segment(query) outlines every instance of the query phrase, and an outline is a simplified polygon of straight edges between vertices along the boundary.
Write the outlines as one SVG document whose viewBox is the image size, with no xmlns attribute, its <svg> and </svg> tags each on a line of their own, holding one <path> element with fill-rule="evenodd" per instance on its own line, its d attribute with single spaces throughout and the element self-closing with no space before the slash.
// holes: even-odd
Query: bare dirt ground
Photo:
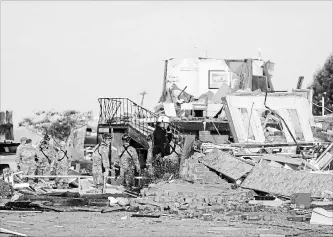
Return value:
<svg viewBox="0 0 333 237">
<path fill-rule="evenodd" d="M 162 216 L 159 218 L 151 218 L 131 217 L 131 213 L 127 212 L 100 213 L 96 212 L 63 212 L 59 213 L 53 212 L 44 212 L 42 213 L 1 213 L 0 226 L 7 229 L 25 234 L 28 236 L 260 236 L 260 234 L 277 234 L 289 236 L 307 236 L 311 237 L 324 236 L 333 236 L 333 228 L 330 226 L 311 225 L 305 222 L 292 222 L 286 220 L 286 214 L 280 213 L 272 215 L 273 221 L 221 221 L 217 220 L 211 221 L 207 221 L 196 219 L 182 219 L 176 216 Z M 0 236 L 11 236 L 4 234 L 0 234 Z"/>
</svg>

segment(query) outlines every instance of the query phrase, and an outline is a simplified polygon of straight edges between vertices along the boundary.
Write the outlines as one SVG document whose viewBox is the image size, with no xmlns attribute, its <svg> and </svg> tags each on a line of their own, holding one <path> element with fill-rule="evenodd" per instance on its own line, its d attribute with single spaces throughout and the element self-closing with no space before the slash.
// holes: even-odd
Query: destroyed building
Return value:
<svg viewBox="0 0 333 237">
<path fill-rule="evenodd" d="M 170 218 L 196 218 L 207 221 L 225 221 L 229 223 L 236 222 L 259 221 L 269 226 L 274 221 L 285 222 L 307 222 L 314 225 L 312 233 L 324 232 L 331 233 L 328 229 L 317 225 L 333 225 L 333 214 L 328 210 L 332 207 L 333 193 L 333 142 L 323 142 L 313 131 L 317 126 L 311 111 L 311 90 L 275 91 L 272 78 L 274 66 L 273 62 L 256 59 L 230 60 L 199 58 L 192 59 L 166 59 L 162 94 L 154 111 L 149 110 L 128 98 L 99 98 L 100 112 L 96 135 L 92 136 L 91 130 L 84 126 L 71 135 L 69 149 L 71 156 L 82 160 L 84 155 L 83 147 L 91 147 L 99 142 L 103 133 L 113 133 L 110 151 L 117 150 L 123 145 L 122 137 L 126 132 L 131 138 L 130 144 L 137 150 L 141 168 L 145 168 L 147 161 L 152 155 L 152 144 L 151 137 L 159 116 L 163 115 L 169 118 L 169 125 L 173 135 L 171 142 L 171 154 L 163 159 L 174 158 L 178 172 L 167 171 L 163 177 L 155 180 L 143 173 L 136 177 L 136 182 L 132 190 L 122 188 L 114 176 L 109 177 L 112 182 L 105 184 L 104 194 L 97 195 L 93 194 L 92 177 L 82 171 L 79 165 L 66 177 L 71 185 L 71 189 L 59 190 L 52 188 L 52 175 L 46 183 L 41 176 L 35 186 L 22 182 L 20 174 L 6 171 L 0 181 L 6 183 L 3 187 L 3 194 L 7 201 L 0 209 L 5 210 L 25 210 L 32 208 L 37 210 L 62 212 L 71 211 L 84 211 L 105 213 L 126 211 L 133 214 L 122 217 L 122 221 L 129 217 Z M 108 157 L 112 161 L 114 152 Z"/>
<path fill-rule="evenodd" d="M 306 150 L 317 141 L 312 131 L 315 124 L 311 111 L 311 90 L 303 90 L 299 89 L 292 92 L 280 91 L 274 91 L 273 80 L 274 63 L 258 59 L 227 60 L 223 59 L 199 58 L 189 58 L 187 59 L 170 59 L 165 61 L 165 66 L 162 95 L 154 112 L 150 111 L 127 98 L 100 98 L 100 117 L 97 132 L 99 134 L 111 131 L 115 134 L 114 146 L 118 148 L 121 144 L 121 136 L 124 132 L 128 132 L 132 139 L 132 145 L 136 147 L 143 166 L 149 148 L 148 139 L 153 131 L 158 116 L 162 114 L 168 116 L 175 136 L 183 138 L 187 135 L 193 135 L 202 142 L 208 142 L 216 145 L 231 143 L 231 146 L 242 147 L 273 147 L 280 152 L 288 150 L 300 154 L 300 150 Z"/>
</svg>

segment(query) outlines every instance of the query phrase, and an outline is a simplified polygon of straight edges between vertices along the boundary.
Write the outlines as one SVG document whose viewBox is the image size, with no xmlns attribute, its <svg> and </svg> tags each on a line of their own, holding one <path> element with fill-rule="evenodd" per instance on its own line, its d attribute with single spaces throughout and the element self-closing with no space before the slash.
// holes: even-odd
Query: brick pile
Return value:
<svg viewBox="0 0 333 237">
<path fill-rule="evenodd" d="M 185 160 L 183 166 L 184 179 L 189 180 L 203 184 L 224 184 L 224 186 L 231 186 L 225 180 L 221 179 L 221 177 L 215 172 L 203 164 L 199 162 L 199 159 L 204 155 L 200 153 L 195 153 L 193 156 L 188 159 Z"/>
<path fill-rule="evenodd" d="M 217 149 L 216 149 L 209 153 L 205 156 L 199 158 L 199 161 L 208 167 L 222 174 L 235 181 L 245 176 L 252 170 L 253 166 L 240 160 L 235 158 L 235 157 L 228 153 Z"/>
<path fill-rule="evenodd" d="M 253 198 L 255 194 L 252 190 L 244 190 L 240 188 L 236 190 L 234 190 L 219 184 L 204 184 L 196 183 L 192 184 L 185 181 L 178 180 L 174 180 L 171 183 L 164 181 L 150 186 L 141 190 L 142 198 L 135 200 L 130 205 L 139 209 L 143 213 L 155 213 L 157 212 L 177 215 L 183 218 L 215 218 L 224 216 L 228 213 L 237 211 L 240 212 L 257 212 L 263 210 L 263 206 L 260 208 L 247 203 Z"/>
</svg>

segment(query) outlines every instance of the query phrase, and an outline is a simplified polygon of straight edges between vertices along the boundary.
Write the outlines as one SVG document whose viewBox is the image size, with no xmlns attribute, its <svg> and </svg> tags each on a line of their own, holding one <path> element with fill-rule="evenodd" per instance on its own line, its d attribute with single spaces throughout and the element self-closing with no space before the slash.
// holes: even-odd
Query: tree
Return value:
<svg viewBox="0 0 333 237">
<path fill-rule="evenodd" d="M 323 96 L 325 100 L 325 107 L 332 111 L 333 111 L 333 54 L 331 54 L 327 59 L 323 67 L 316 72 L 314 76 L 314 79 L 311 86 L 308 88 L 312 88 L 314 93 L 313 94 L 313 103 L 314 103 L 321 106 L 321 101 Z M 314 105 L 313 108 L 313 114 L 316 115 L 322 115 L 322 108 Z M 325 110 L 325 113 L 332 113 L 332 112 Z"/>
<path fill-rule="evenodd" d="M 59 141 L 66 141 L 72 132 L 74 130 L 80 127 L 87 125 L 92 119 L 92 112 L 83 113 L 73 110 L 63 111 L 65 112 L 42 111 L 36 112 L 34 117 L 28 118 L 24 118 L 22 122 L 19 123 L 19 126 L 23 126 L 36 133 L 40 135 L 48 135 L 55 139 Z"/>
</svg>

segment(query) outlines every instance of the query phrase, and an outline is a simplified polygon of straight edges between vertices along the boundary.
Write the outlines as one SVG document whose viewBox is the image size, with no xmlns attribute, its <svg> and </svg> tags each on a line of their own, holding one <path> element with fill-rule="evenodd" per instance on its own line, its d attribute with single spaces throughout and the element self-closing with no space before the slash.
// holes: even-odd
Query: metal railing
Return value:
<svg viewBox="0 0 333 237">
<path fill-rule="evenodd" d="M 98 100 L 100 105 L 100 109 L 99 124 L 105 124 L 121 126 L 125 126 L 129 125 L 138 130 L 145 135 L 149 135 L 152 131 L 153 127 L 157 120 L 158 115 L 144 108 L 131 100 L 127 98 L 99 98 Z"/>
<path fill-rule="evenodd" d="M 130 126 L 137 130 L 148 138 L 152 134 L 159 115 L 144 108 L 131 100 L 127 98 L 100 98 L 98 99 L 100 106 L 99 124 L 106 124 L 116 126 Z M 174 124 L 170 123 L 169 126 L 175 138 L 181 136 L 180 128 Z"/>
</svg>

